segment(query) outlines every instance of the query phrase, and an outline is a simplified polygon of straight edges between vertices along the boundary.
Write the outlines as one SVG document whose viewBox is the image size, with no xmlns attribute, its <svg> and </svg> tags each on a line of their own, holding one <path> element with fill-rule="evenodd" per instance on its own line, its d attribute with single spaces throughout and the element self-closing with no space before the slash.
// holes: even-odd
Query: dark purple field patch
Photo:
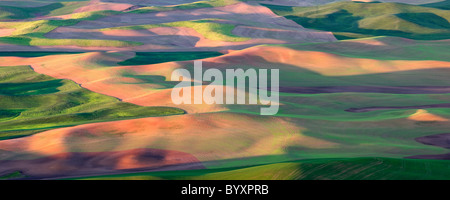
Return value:
<svg viewBox="0 0 450 200">
<path fill-rule="evenodd" d="M 450 133 L 443 133 L 445 134 L 428 135 L 430 136 L 419 137 L 415 139 L 418 142 L 423 144 L 428 145 L 436 146 L 448 149 L 450 149 Z M 446 160 L 450 160 L 450 153 L 446 153 L 448 154 L 427 155 L 418 155 L 406 157 L 406 158 L 419 159 L 431 159 Z"/>
<path fill-rule="evenodd" d="M 442 104 L 435 104 L 427 105 L 409 106 L 400 106 L 382 107 L 372 107 L 354 108 L 350 108 L 345 110 L 345 111 L 350 112 L 355 112 L 357 113 L 362 112 L 366 112 L 378 110 L 382 110 L 399 109 L 418 109 L 437 108 L 450 108 L 450 103 L 444 103 Z"/>
<path fill-rule="evenodd" d="M 290 93 L 309 94 L 332 93 L 342 93 L 346 92 L 365 93 L 380 93 L 403 94 L 439 94 L 450 93 L 450 86 L 401 86 L 397 87 L 387 86 L 326 86 L 322 87 L 280 87 L 279 90 L 281 92 Z"/>
</svg>

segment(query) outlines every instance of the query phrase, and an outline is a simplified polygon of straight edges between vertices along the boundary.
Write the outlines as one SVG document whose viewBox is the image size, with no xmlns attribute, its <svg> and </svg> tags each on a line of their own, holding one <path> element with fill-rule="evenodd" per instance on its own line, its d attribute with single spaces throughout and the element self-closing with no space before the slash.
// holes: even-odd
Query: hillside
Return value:
<svg viewBox="0 0 450 200">
<path fill-rule="evenodd" d="M 389 3 L 371 2 L 367 3 L 359 2 L 340 2 L 330 4 L 313 7 L 295 7 L 283 6 L 265 5 L 277 14 L 292 20 L 305 27 L 315 29 L 326 31 L 331 31 L 337 38 L 342 39 L 356 38 L 376 36 L 395 36 L 421 40 L 450 39 L 450 11 L 436 8 L 398 3 Z"/>
<path fill-rule="evenodd" d="M 279 179 L 283 180 L 350 179 L 449 179 L 449 158 L 450 100 L 450 13 L 447 0 L 385 0 L 379 1 L 319 0 L 83 0 L 0 0 L 0 179 L 188 179 Z M 257 104 L 246 102 L 242 104 L 211 103 L 212 95 L 198 95 L 196 91 L 212 92 L 210 84 L 214 85 L 214 96 L 235 97 L 237 91 L 248 96 L 253 91 L 225 84 L 236 78 L 215 76 L 213 81 L 196 75 L 186 78 L 192 85 L 184 85 L 182 95 L 190 93 L 194 103 L 178 103 L 172 93 L 181 93 L 176 87 L 181 81 L 171 77 L 181 71 L 193 74 L 200 59 L 202 63 L 202 70 L 224 75 L 234 70 L 255 70 L 259 78 L 264 78 L 264 70 L 273 70 L 267 80 L 278 81 L 278 86 L 269 82 L 269 88 L 259 88 L 259 95 L 270 89 L 272 107 L 279 109 L 272 115 L 260 115 L 266 97 L 259 97 Z"/>
<path fill-rule="evenodd" d="M 71 126 L 96 121 L 110 121 L 140 117 L 179 114 L 183 114 L 184 111 L 174 108 L 155 107 L 151 108 L 140 107 L 135 105 L 121 102 L 114 98 L 94 93 L 90 91 L 80 87 L 72 81 L 57 79 L 36 73 L 29 66 L 0 67 L 0 83 L 1 87 L 0 92 L 0 139 L 3 140 L 9 138 L 23 137 L 34 133 L 58 127 Z"/>
<path fill-rule="evenodd" d="M 20 7 L 6 6 L 0 7 L 12 11 L 4 12 L 0 26 L 0 49 L 38 51 L 42 45 L 47 49 L 62 51 L 99 50 L 163 51 L 190 51 L 194 48 L 198 51 L 216 51 L 232 49 L 239 49 L 262 44 L 276 44 L 335 41 L 335 37 L 331 33 L 306 29 L 292 21 L 279 17 L 266 8 L 252 1 L 222 0 L 188 2 L 183 4 L 160 6 L 147 6 L 119 3 L 115 2 L 89 1 L 53 3 L 39 7 Z M 32 9 L 42 12 L 38 15 Z M 162 15 L 166 17 L 157 17 Z"/>
<path fill-rule="evenodd" d="M 179 172 L 172 175 L 145 173 L 135 178 L 148 179 L 156 177 L 180 179 L 213 179 L 226 178 L 220 174 L 230 174 L 229 178 L 245 176 L 229 168 L 246 170 L 247 166 L 264 165 L 257 169 L 271 171 L 273 166 L 281 171 L 283 179 L 320 179 L 322 175 L 334 179 L 356 179 L 361 176 L 351 173 L 337 174 L 336 167 L 345 166 L 358 168 L 371 165 L 366 174 L 368 179 L 410 178 L 433 179 L 445 171 L 448 162 L 406 161 L 413 166 L 436 165 L 431 175 L 421 177 L 419 168 L 408 173 L 395 175 L 396 171 L 376 172 L 391 167 L 397 168 L 405 157 L 423 157 L 427 155 L 445 155 L 446 149 L 417 142 L 417 138 L 446 132 L 450 126 L 448 71 L 450 67 L 448 60 L 432 53 L 416 57 L 410 54 L 420 54 L 420 48 L 426 48 L 431 52 L 441 52 L 440 56 L 448 54 L 448 41 L 417 41 L 400 38 L 386 37 L 343 41 L 330 43 L 284 45 L 264 45 L 231 52 L 221 56 L 204 58 L 204 69 L 213 68 L 223 70 L 233 68 L 280 69 L 280 110 L 275 116 L 259 116 L 259 105 L 241 105 L 173 104 L 170 96 L 174 82 L 169 81 L 171 72 L 177 69 L 193 70 L 193 61 L 169 62 L 154 64 L 123 66 L 117 64 L 134 57 L 131 52 L 99 52 L 24 58 L 3 57 L 2 66 L 14 63 L 30 64 L 36 72 L 60 79 L 68 79 L 93 92 L 115 97 L 125 102 L 142 106 L 155 106 L 176 107 L 188 111 L 185 115 L 165 117 L 151 117 L 85 124 L 63 128 L 55 128 L 26 137 L 0 141 L 0 145 L 7 152 L 0 159 L 6 160 L 20 156 L 14 161 L 4 165 L 4 170 L 13 171 L 15 165 L 27 166 L 25 176 L 57 178 L 62 174 L 85 177 L 88 171 L 105 169 L 107 174 L 125 173 L 122 178 L 133 177 L 120 170 L 125 168 L 132 172 L 133 166 L 147 166 L 139 162 L 119 166 L 130 152 L 154 152 L 148 155 L 160 155 L 165 151 L 176 151 L 168 160 L 185 157 L 190 159 L 178 161 L 181 170 L 206 168 L 206 171 L 197 171 L 206 176 L 198 176 L 197 172 Z M 103 164 L 95 163 L 95 170 L 87 161 L 79 164 L 86 172 L 80 171 L 64 164 L 80 157 L 90 160 L 94 157 L 109 160 Z M 28 167 L 30 162 L 39 162 L 44 169 L 47 164 L 40 160 L 47 160 L 64 166 L 56 170 L 39 171 Z M 387 161 L 386 165 L 373 165 L 373 156 Z M 313 170 L 316 165 L 326 165 L 329 172 Z M 307 170 L 300 175 L 286 176 L 297 169 Z M 279 162 L 294 162 L 292 167 L 282 167 Z M 320 164 L 302 163 L 307 159 L 317 160 Z M 249 176 L 255 178 L 274 179 L 270 176 Z M 165 159 L 152 163 L 159 166 L 164 163 Z M 54 144 L 44 147 L 38 145 L 44 143 Z M 65 63 L 64 68 L 59 64 L 63 59 Z M 333 159 L 346 159 L 336 163 Z M 138 157 L 142 153 L 133 153 Z M 110 165 L 122 167 L 111 168 Z"/>
</svg>

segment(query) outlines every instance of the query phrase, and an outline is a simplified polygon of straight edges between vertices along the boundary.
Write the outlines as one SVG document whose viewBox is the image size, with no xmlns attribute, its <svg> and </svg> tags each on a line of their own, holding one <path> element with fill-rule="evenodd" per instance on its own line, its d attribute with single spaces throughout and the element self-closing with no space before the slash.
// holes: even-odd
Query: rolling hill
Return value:
<svg viewBox="0 0 450 200">
<path fill-rule="evenodd" d="M 97 121 L 107 121 L 149 116 L 154 116 L 178 114 L 183 114 L 185 111 L 175 108 L 166 108 L 162 107 L 146 108 L 127 103 L 123 103 L 114 98 L 103 95 L 97 94 L 83 88 L 71 81 L 58 79 L 35 73 L 29 66 L 13 66 L 9 67 L 0 67 L 0 100 L 1 104 L 0 109 L 0 139 L 6 139 L 26 136 L 38 132 L 59 127 L 70 126 Z"/>
<path fill-rule="evenodd" d="M 239 0 L 135 0 L 9 0 L 0 2 L 0 179 L 185 179 L 189 180 L 206 179 L 350 180 L 370 179 L 449 179 L 448 131 L 450 127 L 450 31 L 448 1 L 428 0 L 339 1 L 335 0 L 265 0 L 261 1 Z M 171 97 L 177 82 L 170 78 L 177 69 L 193 73 L 195 60 L 203 61 L 203 71 L 211 69 L 224 74 L 231 69 L 279 69 L 278 113 L 270 116 L 260 114 L 262 100 L 257 104 L 208 104 L 205 99 L 195 104 L 176 104 Z M 186 86 L 185 89 L 205 90 L 209 82 L 192 77 L 191 81 L 205 84 L 201 86 Z M 217 81 L 216 86 L 233 91 L 241 90 Z M 191 101 L 204 96 L 192 95 Z"/>
<path fill-rule="evenodd" d="M 200 51 L 217 51 L 231 49 L 240 49 L 252 46 L 269 43 L 274 44 L 336 41 L 331 33 L 306 29 L 285 18 L 279 18 L 268 9 L 254 2 L 231 0 L 216 0 L 212 1 L 198 2 L 167 6 L 138 6 L 130 4 L 133 9 L 129 9 L 125 6 L 121 9 L 105 7 L 101 9 L 90 9 L 84 8 L 87 6 L 98 8 L 105 4 L 119 4 L 114 2 L 90 1 L 88 6 L 87 1 L 60 3 L 55 3 L 36 8 L 3 6 L 7 9 L 18 9 L 12 13 L 18 15 L 23 12 L 23 16 L 14 16 L 5 11 L 2 24 L 0 24 L 0 49 L 38 51 L 40 46 L 59 51 L 79 51 L 83 49 L 95 50 L 166 51 L 190 51 L 194 48 Z M 34 9 L 46 11 L 40 17 L 36 17 L 30 10 Z M 75 5 L 85 6 L 73 9 Z M 156 17 L 164 14 L 164 18 Z"/>
<path fill-rule="evenodd" d="M 334 35 L 340 39 L 358 38 L 376 36 L 395 36 L 423 40 L 450 39 L 450 26 L 449 22 L 450 18 L 450 13 L 446 10 L 421 6 L 398 3 L 392 3 L 370 2 L 366 3 L 360 2 L 339 2 L 313 7 L 297 7 L 265 5 L 276 13 L 294 21 L 303 26 L 309 28 L 333 32 Z"/>
</svg>

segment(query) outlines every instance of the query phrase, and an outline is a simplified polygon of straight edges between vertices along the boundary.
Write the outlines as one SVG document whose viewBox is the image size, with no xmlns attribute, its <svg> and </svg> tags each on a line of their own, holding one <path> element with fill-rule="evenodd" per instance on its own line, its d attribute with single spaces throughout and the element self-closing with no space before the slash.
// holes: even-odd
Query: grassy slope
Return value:
<svg viewBox="0 0 450 200">
<path fill-rule="evenodd" d="M 80 179 L 99 179 L 104 180 L 110 179 L 133 180 L 157 180 L 161 179 L 192 180 L 215 180 L 219 179 L 224 180 L 318 180 L 316 179 L 326 180 L 390 180 L 388 179 L 399 180 L 450 179 L 450 175 L 448 172 L 450 165 L 450 161 L 434 160 L 408 159 L 376 158 L 350 158 L 348 159 L 323 159 L 299 161 L 238 168 L 213 169 L 182 171 L 135 173 L 116 175 L 112 175 L 84 178 Z"/>
<path fill-rule="evenodd" d="M 16 171 L 14 172 L 0 176 L 0 180 L 16 179 L 24 178 L 27 176 L 23 175 L 20 171 Z"/>
<path fill-rule="evenodd" d="M 450 13 L 448 10 L 397 3 L 373 3 L 351 2 L 340 2 L 320 6 L 310 7 L 295 7 L 281 6 L 265 5 L 277 14 L 293 20 L 304 27 L 328 31 L 332 31 L 339 39 L 357 38 L 375 36 L 396 36 L 414 39 L 446 39 L 450 38 Z"/>
<path fill-rule="evenodd" d="M 236 27 L 233 25 L 220 23 L 213 19 L 203 19 L 205 20 L 182 21 L 173 22 L 169 23 L 157 24 L 141 25 L 127 26 L 110 28 L 102 29 L 103 30 L 112 30 L 117 29 L 130 30 L 147 29 L 159 27 L 185 27 L 194 29 L 208 39 L 213 40 L 232 42 L 236 42 L 249 40 L 251 38 L 240 37 L 232 34 L 232 30 Z"/>
<path fill-rule="evenodd" d="M 374 111 L 362 113 L 350 113 L 344 110 L 351 108 L 360 107 L 378 107 L 401 106 L 407 106 L 426 105 L 448 103 L 449 94 L 436 94 L 432 95 L 424 94 L 394 94 L 372 93 L 349 93 L 298 94 L 290 94 L 284 93 L 280 94 L 280 102 L 287 105 L 280 108 L 277 116 L 284 116 L 314 120 L 329 120 L 338 122 L 361 122 L 368 121 L 372 122 L 378 120 L 391 120 L 405 118 L 416 112 L 417 109 L 401 109 L 397 110 L 393 109 Z M 445 108 L 428 109 L 432 113 L 450 117 L 450 109 Z M 425 131 L 420 128 L 416 131 Z M 327 107 L 324 110 L 322 106 Z M 339 128 L 335 127 L 336 131 Z M 346 101 L 339 100 L 346 99 Z"/>
<path fill-rule="evenodd" d="M 183 114 L 184 111 L 176 108 L 158 107 L 142 107 L 127 103 L 121 102 L 115 98 L 95 93 L 80 87 L 72 81 L 66 80 L 55 79 L 51 77 L 35 73 L 30 67 L 24 66 L 15 66 L 13 67 L 0 67 L 0 138 L 3 139 L 28 135 L 34 133 L 53 128 L 102 121 L 107 121 L 140 117 L 157 116 L 179 114 Z"/>
<path fill-rule="evenodd" d="M 280 93 L 280 101 L 283 105 L 276 116 L 287 117 L 298 121 L 305 130 L 302 134 L 342 144 L 339 148 L 331 149 L 315 150 L 293 146 L 288 152 L 291 157 L 307 159 L 328 158 L 337 158 L 374 155 L 385 157 L 430 154 L 438 154 L 438 152 L 433 153 L 425 152 L 436 147 L 419 144 L 413 138 L 434 134 L 448 132 L 449 122 L 416 122 L 406 119 L 418 110 L 416 109 L 391 109 L 359 113 L 351 113 L 344 110 L 355 107 L 392 106 L 409 106 L 448 103 L 450 99 L 450 94 L 396 94 L 343 92 L 330 94 L 298 94 Z M 309 86 L 313 87 L 322 86 L 356 85 L 365 86 L 449 86 L 448 69 L 437 69 L 405 71 L 386 73 L 379 73 L 344 76 L 327 76 L 278 63 L 273 63 L 280 71 L 280 84 L 286 86 Z M 361 57 L 361 54 L 368 57 L 375 57 L 379 56 L 385 59 L 403 60 L 405 56 L 411 58 L 410 53 L 415 52 L 420 54 L 420 51 L 397 52 L 393 57 L 385 58 L 390 51 L 376 55 L 359 50 L 362 52 L 344 52 L 352 57 Z M 441 51 L 441 56 L 448 54 L 444 44 L 438 45 L 436 50 L 432 45 L 433 41 L 422 41 L 416 44 L 408 39 L 406 43 L 417 45 L 430 46 L 430 53 Z M 231 111 L 258 115 L 261 110 L 255 109 L 251 112 L 251 106 L 239 106 L 229 106 Z M 450 108 L 433 108 L 426 111 L 448 119 L 450 115 Z M 326 48 L 328 44 L 314 44 L 320 49 Z M 336 43 L 336 48 L 344 46 L 343 41 Z M 303 45 L 291 45 L 290 46 L 300 47 Z M 340 51 L 340 49 L 330 49 L 334 51 Z M 380 52 L 386 47 L 381 46 Z M 395 40 L 400 38 L 386 38 Z M 244 61 L 241 66 L 246 66 Z M 262 64 L 257 66 L 263 68 Z M 362 45 L 352 45 L 357 47 Z M 445 149 L 440 152 L 445 153 Z"/>
</svg>

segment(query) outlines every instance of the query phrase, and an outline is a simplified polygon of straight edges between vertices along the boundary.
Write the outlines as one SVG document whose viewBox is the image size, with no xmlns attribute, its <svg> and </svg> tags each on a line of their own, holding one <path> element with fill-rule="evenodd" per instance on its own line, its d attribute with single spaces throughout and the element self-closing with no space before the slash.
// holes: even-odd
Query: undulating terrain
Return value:
<svg viewBox="0 0 450 200">
<path fill-rule="evenodd" d="M 88 0 L 0 0 L 0 179 L 282 179 L 450 179 L 450 0 L 388 0 L 382 1 L 316 0 Z M 173 71 L 180 69 L 194 72 L 194 60 L 203 60 L 203 70 L 214 69 L 225 73 L 227 69 L 279 69 L 279 112 L 274 115 L 260 115 L 261 105 L 241 104 L 174 104 L 170 95 L 179 82 L 170 80 Z M 201 90 L 206 86 L 191 86 Z"/>
</svg>

